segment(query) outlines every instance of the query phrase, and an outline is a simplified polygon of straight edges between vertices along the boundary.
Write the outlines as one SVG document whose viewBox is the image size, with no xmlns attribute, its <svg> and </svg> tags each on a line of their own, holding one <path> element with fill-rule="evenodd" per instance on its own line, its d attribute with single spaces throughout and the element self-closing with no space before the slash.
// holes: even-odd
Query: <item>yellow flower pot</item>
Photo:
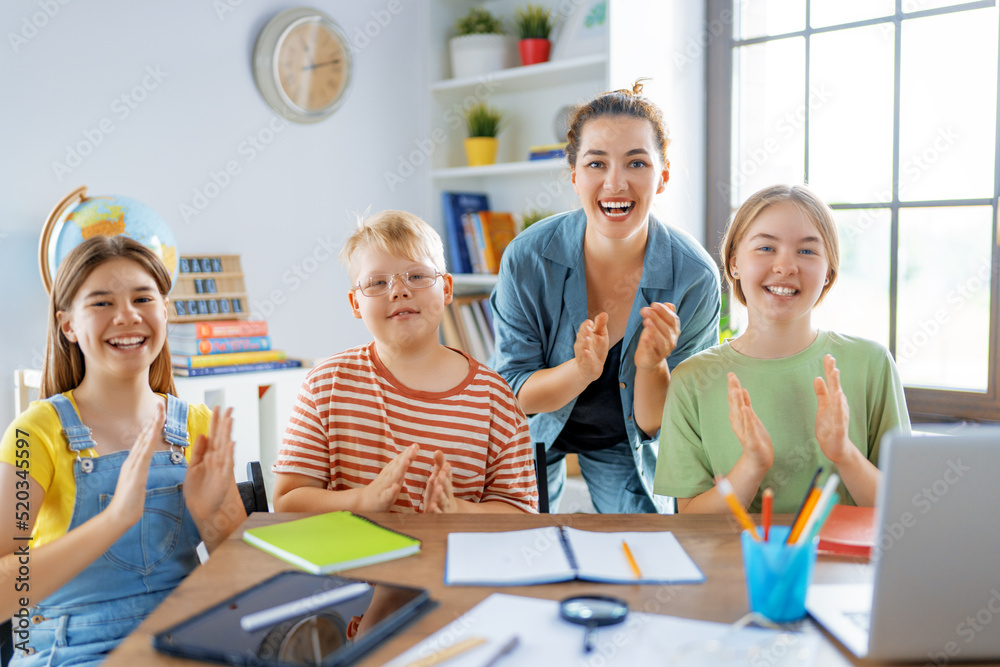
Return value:
<svg viewBox="0 0 1000 667">
<path fill-rule="evenodd" d="M 471 137 L 466 139 L 464 144 L 467 157 L 468 166 L 480 166 L 494 164 L 496 160 L 498 141 L 497 137 Z"/>
</svg>

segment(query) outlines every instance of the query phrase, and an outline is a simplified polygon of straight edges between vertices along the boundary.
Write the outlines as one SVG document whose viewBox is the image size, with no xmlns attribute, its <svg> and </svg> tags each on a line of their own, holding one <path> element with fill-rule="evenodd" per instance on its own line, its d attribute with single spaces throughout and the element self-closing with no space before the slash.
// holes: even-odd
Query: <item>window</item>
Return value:
<svg viewBox="0 0 1000 667">
<path fill-rule="evenodd" d="M 841 236 L 841 274 L 837 285 L 816 313 L 819 326 L 880 341 L 894 353 L 913 417 L 1000 420 L 998 389 L 998 198 L 1000 194 L 1000 149 L 998 145 L 998 12 L 995 1 L 951 2 L 944 0 L 709 0 L 709 27 L 725 26 L 709 46 L 708 237 L 712 246 L 720 239 L 730 213 L 750 194 L 770 184 L 808 182 L 834 209 Z"/>
</svg>

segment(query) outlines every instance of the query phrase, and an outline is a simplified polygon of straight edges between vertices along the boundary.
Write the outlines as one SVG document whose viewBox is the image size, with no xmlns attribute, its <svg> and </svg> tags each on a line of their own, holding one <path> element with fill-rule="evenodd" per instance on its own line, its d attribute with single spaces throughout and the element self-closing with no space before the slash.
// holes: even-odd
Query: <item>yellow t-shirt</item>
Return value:
<svg viewBox="0 0 1000 667">
<path fill-rule="evenodd" d="M 37 510 L 31 545 L 35 548 L 53 541 L 66 533 L 69 527 L 74 507 L 76 492 L 73 463 L 78 456 L 69 447 L 55 408 L 47 400 L 32 403 L 8 428 L 0 441 L 0 463 L 16 465 L 17 439 L 27 439 L 29 454 L 27 472 L 41 487 L 45 494 L 41 507 Z M 189 404 L 187 425 L 189 440 L 192 444 L 199 433 L 208 436 L 212 412 L 203 404 Z M 80 456 L 96 456 L 95 450 L 84 450 Z M 64 394 L 77 409 L 71 390 Z M 184 454 L 189 461 L 192 448 L 187 447 Z"/>
</svg>

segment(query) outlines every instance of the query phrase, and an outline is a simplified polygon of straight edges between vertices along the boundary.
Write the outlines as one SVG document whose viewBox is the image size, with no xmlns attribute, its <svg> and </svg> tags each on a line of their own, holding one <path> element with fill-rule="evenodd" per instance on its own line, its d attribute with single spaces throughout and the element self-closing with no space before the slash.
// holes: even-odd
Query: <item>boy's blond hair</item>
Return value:
<svg viewBox="0 0 1000 667">
<path fill-rule="evenodd" d="M 833 286 L 837 278 L 839 269 L 839 238 L 832 211 L 829 206 L 807 187 L 799 185 L 774 185 L 760 190 L 749 197 L 734 214 L 730 220 L 720 247 L 724 274 L 731 287 L 734 296 L 741 304 L 746 305 L 746 298 L 739 280 L 732 273 L 732 261 L 739 245 L 745 237 L 751 225 L 769 205 L 788 201 L 801 210 L 815 225 L 824 244 L 828 262 L 828 281 L 824 286 L 816 303 L 817 306 Z"/>
<path fill-rule="evenodd" d="M 428 224 L 417 216 L 409 212 L 394 210 L 386 210 L 368 217 L 359 219 L 358 227 L 345 241 L 338 258 L 347 269 L 352 285 L 358 278 L 355 257 L 360 249 L 374 247 L 391 255 L 417 261 L 429 258 L 436 269 L 442 273 L 446 272 L 443 244 L 439 234 Z"/>
</svg>

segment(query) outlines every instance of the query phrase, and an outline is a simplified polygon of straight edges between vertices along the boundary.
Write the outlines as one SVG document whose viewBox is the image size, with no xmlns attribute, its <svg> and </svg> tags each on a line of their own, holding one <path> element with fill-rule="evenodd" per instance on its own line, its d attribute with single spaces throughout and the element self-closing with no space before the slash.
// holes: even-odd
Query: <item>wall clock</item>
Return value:
<svg viewBox="0 0 1000 667">
<path fill-rule="evenodd" d="M 351 81 L 352 63 L 348 42 L 337 23 L 320 11 L 302 7 L 283 11 L 268 22 L 259 35 L 254 48 L 253 69 L 256 84 L 265 101 L 284 118 L 299 123 L 313 123 L 324 119 L 334 112 L 344 100 Z"/>
</svg>

